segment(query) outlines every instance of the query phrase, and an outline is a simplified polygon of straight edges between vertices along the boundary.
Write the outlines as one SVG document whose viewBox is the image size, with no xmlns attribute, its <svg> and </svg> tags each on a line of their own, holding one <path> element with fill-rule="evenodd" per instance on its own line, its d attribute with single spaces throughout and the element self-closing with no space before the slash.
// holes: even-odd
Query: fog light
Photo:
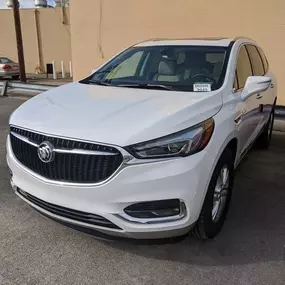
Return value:
<svg viewBox="0 0 285 285">
<path fill-rule="evenodd" d="M 168 200 L 163 200 L 144 202 L 137 203 L 129 206 L 124 209 L 124 214 L 120 216 L 131 221 L 145 223 L 158 222 L 181 219 L 185 216 L 186 210 L 185 204 L 181 200 L 177 199 L 170 199 Z"/>
</svg>

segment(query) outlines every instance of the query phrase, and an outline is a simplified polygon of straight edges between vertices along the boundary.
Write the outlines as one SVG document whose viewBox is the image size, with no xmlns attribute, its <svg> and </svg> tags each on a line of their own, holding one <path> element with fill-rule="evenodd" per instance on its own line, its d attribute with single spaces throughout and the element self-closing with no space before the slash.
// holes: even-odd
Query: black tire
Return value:
<svg viewBox="0 0 285 285">
<path fill-rule="evenodd" d="M 199 218 L 194 227 L 192 231 L 193 235 L 203 239 L 210 239 L 215 237 L 219 233 L 223 226 L 228 211 L 231 198 L 233 185 L 234 175 L 234 158 L 231 150 L 227 148 L 223 153 L 220 158 L 214 170 L 208 189 L 202 208 Z M 217 220 L 214 220 L 213 215 L 214 203 L 214 199 L 215 189 L 222 170 L 227 165 L 229 172 L 228 193 L 224 200 L 225 202 L 223 209 L 219 216 Z"/>
<path fill-rule="evenodd" d="M 19 79 L 19 75 L 13 75 L 15 76 L 11 76 L 13 80 L 18 80 Z"/>
<path fill-rule="evenodd" d="M 273 128 L 275 115 L 275 104 L 274 104 L 267 123 L 264 129 L 260 135 L 257 140 L 257 146 L 262 149 L 268 149 L 270 145 L 271 141 Z"/>
</svg>

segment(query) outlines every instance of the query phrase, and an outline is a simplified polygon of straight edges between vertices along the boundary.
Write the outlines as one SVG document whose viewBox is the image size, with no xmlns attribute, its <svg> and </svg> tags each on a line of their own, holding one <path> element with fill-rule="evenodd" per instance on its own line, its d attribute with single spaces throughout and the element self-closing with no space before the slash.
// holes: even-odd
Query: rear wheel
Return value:
<svg viewBox="0 0 285 285">
<path fill-rule="evenodd" d="M 234 173 L 234 158 L 232 153 L 230 149 L 226 149 L 220 158 L 217 164 L 213 173 L 199 218 L 195 226 L 192 231 L 194 235 L 200 238 L 205 239 L 209 239 L 215 237 L 220 231 L 225 221 L 231 199 L 233 183 Z"/>
<path fill-rule="evenodd" d="M 257 141 L 257 145 L 261 148 L 265 149 L 269 148 L 270 143 L 271 141 L 273 128 L 274 122 L 275 111 L 275 107 L 274 105 L 270 114 L 270 116 L 266 125 L 264 129 L 260 135 Z"/>
<path fill-rule="evenodd" d="M 19 75 L 10 76 L 13 78 L 11 79 L 18 80 L 19 79 Z"/>
</svg>

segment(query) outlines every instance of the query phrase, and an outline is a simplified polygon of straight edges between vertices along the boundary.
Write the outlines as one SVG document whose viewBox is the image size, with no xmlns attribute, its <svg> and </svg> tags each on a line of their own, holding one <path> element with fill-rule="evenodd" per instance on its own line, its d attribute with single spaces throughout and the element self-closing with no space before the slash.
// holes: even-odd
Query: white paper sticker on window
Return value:
<svg viewBox="0 0 285 285">
<path fill-rule="evenodd" d="M 207 83 L 194 83 L 193 86 L 193 91 L 198 92 L 207 92 L 211 91 L 211 84 Z"/>
</svg>

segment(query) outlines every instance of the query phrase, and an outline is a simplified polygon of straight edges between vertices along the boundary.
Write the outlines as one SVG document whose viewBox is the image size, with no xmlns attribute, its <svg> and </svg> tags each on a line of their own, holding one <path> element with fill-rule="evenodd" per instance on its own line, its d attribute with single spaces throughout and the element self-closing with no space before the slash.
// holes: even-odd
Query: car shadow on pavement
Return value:
<svg viewBox="0 0 285 285">
<path fill-rule="evenodd" d="M 275 132 L 273 136 L 272 145 L 268 151 L 257 150 L 253 150 L 243 164 L 237 171 L 236 181 L 232 201 L 227 220 L 222 231 L 215 239 L 207 241 L 202 241 L 196 238 L 189 236 L 182 241 L 175 244 L 165 244 L 159 245 L 134 243 L 128 242 L 110 242 L 102 241 L 110 246 L 122 251 L 126 251 L 136 255 L 142 256 L 153 259 L 176 261 L 191 264 L 195 264 L 211 266 L 223 265 L 246 264 L 270 261 L 276 261 L 285 260 L 285 133 L 277 133 Z"/>
</svg>

